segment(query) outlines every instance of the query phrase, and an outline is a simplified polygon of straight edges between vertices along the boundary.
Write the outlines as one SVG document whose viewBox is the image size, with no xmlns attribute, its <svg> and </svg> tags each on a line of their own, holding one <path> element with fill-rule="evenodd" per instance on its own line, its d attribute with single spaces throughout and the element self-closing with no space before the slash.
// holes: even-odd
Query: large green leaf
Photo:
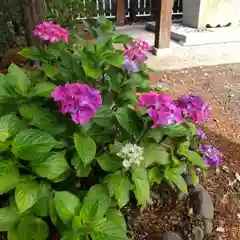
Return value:
<svg viewBox="0 0 240 240">
<path fill-rule="evenodd" d="M 77 154 L 75 154 L 71 161 L 72 166 L 73 166 L 76 171 L 76 176 L 81 177 L 87 177 L 90 173 L 92 169 L 91 164 L 85 165 L 84 164 L 81 159 Z"/>
<path fill-rule="evenodd" d="M 107 220 L 113 223 L 120 229 L 125 232 L 126 232 L 127 227 L 126 226 L 126 222 L 123 215 L 119 210 L 115 209 L 111 209 L 107 212 L 106 216 Z"/>
<path fill-rule="evenodd" d="M 155 183 L 160 184 L 163 179 L 164 175 L 162 174 L 157 166 L 155 166 L 148 171 L 149 180 L 150 184 Z"/>
<path fill-rule="evenodd" d="M 64 133 L 66 131 L 66 127 L 63 125 L 58 123 L 57 119 L 52 115 L 49 109 L 42 108 L 42 107 L 31 104 L 24 104 L 19 107 L 20 114 L 26 119 L 30 121 L 30 125 L 36 126 L 36 127 L 49 133 L 50 134 L 55 135 Z"/>
<path fill-rule="evenodd" d="M 118 157 L 115 155 L 110 155 L 107 153 L 105 153 L 103 154 L 98 157 L 97 156 L 97 161 L 101 168 L 106 171 L 109 172 L 116 172 L 121 166 L 121 160 L 119 161 Z"/>
<path fill-rule="evenodd" d="M 92 240 L 125 240 L 127 239 L 126 234 L 126 232 L 124 231 L 113 223 L 114 222 L 109 221 L 105 218 L 99 221 L 94 223 L 94 229 L 90 234 Z"/>
<path fill-rule="evenodd" d="M 90 61 L 86 60 L 82 63 L 82 66 L 86 75 L 94 79 L 96 79 L 100 78 L 103 74 L 102 69 L 100 67 L 96 66 L 94 68 L 94 66 Z"/>
<path fill-rule="evenodd" d="M 96 123 L 100 126 L 105 127 L 112 127 L 113 120 L 113 116 L 112 112 L 109 107 L 105 106 L 102 106 L 97 112 L 95 116 L 92 119 L 92 121 Z"/>
<path fill-rule="evenodd" d="M 143 206 L 143 207 L 147 205 L 146 204 L 150 197 L 150 184 L 149 182 L 147 170 L 143 168 L 137 168 L 132 170 L 132 179 L 134 183 L 135 187 L 134 192 L 137 200 L 139 204 Z"/>
<path fill-rule="evenodd" d="M 146 137 L 149 138 L 151 138 L 157 141 L 157 142 L 161 142 L 162 138 L 163 140 L 164 134 L 163 129 L 160 127 L 153 129 L 152 128 L 146 133 Z"/>
<path fill-rule="evenodd" d="M 19 53 L 20 54 L 25 57 L 35 61 L 44 61 L 44 60 L 46 61 L 42 55 L 40 51 L 41 50 L 35 47 L 29 47 L 27 48 L 22 49 Z"/>
<path fill-rule="evenodd" d="M 196 153 L 198 152 L 191 151 L 187 151 L 189 152 L 185 152 L 185 154 L 183 154 L 191 163 L 192 165 L 201 167 L 202 168 L 207 168 L 207 166 L 204 161 L 200 154 Z"/>
<path fill-rule="evenodd" d="M 82 219 L 84 223 L 89 223 L 94 219 L 101 219 L 107 211 L 110 204 L 110 197 L 107 190 L 105 186 L 99 184 L 92 187 L 91 187 L 84 199 L 82 207 L 79 214 Z"/>
<path fill-rule="evenodd" d="M 24 130 L 19 132 L 14 139 L 12 145 L 12 151 L 16 157 L 23 158 L 21 159 L 28 160 L 32 160 L 33 158 L 45 153 L 48 153 L 53 147 L 57 145 L 58 142 L 50 135 L 45 132 L 35 129 L 27 129 L 29 130 Z"/>
<path fill-rule="evenodd" d="M 179 137 L 188 136 L 191 131 L 184 122 L 183 124 L 181 124 L 171 125 L 163 128 L 164 133 L 167 135 L 171 137 Z"/>
<path fill-rule="evenodd" d="M 1 142 L 5 142 L 9 137 L 12 137 L 16 135 L 20 130 L 25 128 L 24 123 L 14 114 L 10 114 L 8 115 L 2 116 L 0 119 L 0 140 Z"/>
<path fill-rule="evenodd" d="M 0 232 L 7 231 L 8 231 L 16 224 L 20 217 L 20 213 L 15 210 L 8 207 L 9 208 L 1 208 L 0 211 Z"/>
<path fill-rule="evenodd" d="M 22 213 L 29 209 L 30 208 L 38 201 L 40 196 L 41 196 L 41 188 L 40 184 L 37 183 L 37 181 L 31 180 L 32 181 L 28 180 L 30 181 L 23 182 L 17 185 L 16 189 L 15 190 L 15 198 L 17 206 L 20 212 Z"/>
<path fill-rule="evenodd" d="M 18 169 L 12 161 L 8 160 L 9 161 L 3 160 L 1 160 L 0 163 L 0 194 L 6 193 L 7 192 L 12 189 L 16 187 L 20 180 L 20 175 Z"/>
<path fill-rule="evenodd" d="M 49 98 L 51 97 L 51 94 L 56 87 L 56 85 L 52 83 L 48 82 L 41 82 L 37 83 L 35 87 L 34 87 L 30 93 L 31 96 L 37 96 Z"/>
<path fill-rule="evenodd" d="M 46 178 L 50 180 L 53 180 L 57 178 L 62 175 L 62 174 L 68 170 L 69 170 L 69 166 L 65 158 L 65 152 L 51 152 L 47 154 L 45 159 L 42 161 L 35 161 L 37 162 L 32 161 L 31 164 L 33 170 L 41 177 Z"/>
<path fill-rule="evenodd" d="M 181 174 L 181 172 L 179 168 L 166 168 L 164 173 L 164 177 L 171 186 L 173 182 L 182 192 L 187 194 L 188 192 L 187 185 L 184 179 Z"/>
<path fill-rule="evenodd" d="M 8 72 L 7 79 L 8 83 L 12 86 L 15 91 L 25 96 L 26 96 L 31 84 L 30 80 L 28 76 L 23 69 L 14 64 L 11 64 L 8 69 L 9 74 Z"/>
<path fill-rule="evenodd" d="M 45 182 L 42 182 L 40 185 L 40 195 L 39 199 L 35 204 L 32 209 L 35 215 L 41 217 L 47 217 L 49 214 L 49 203 L 50 201 L 53 197 L 52 188 L 51 190 L 51 185 Z"/>
<path fill-rule="evenodd" d="M 57 66 L 53 66 L 49 64 L 45 63 L 42 65 L 42 67 L 45 73 L 49 78 L 53 79 L 56 75 L 58 72 L 57 68 L 55 67 Z"/>
<path fill-rule="evenodd" d="M 21 218 L 17 228 L 19 234 L 21 238 L 21 240 L 46 240 L 48 236 L 49 228 L 48 230 L 48 225 L 40 218 L 39 218 L 32 216 L 25 216 Z"/>
<path fill-rule="evenodd" d="M 147 167 L 148 167 L 153 164 L 166 165 L 170 163 L 170 156 L 169 154 L 164 147 L 156 143 L 149 143 L 144 145 L 144 161 L 142 162 L 142 166 Z"/>
<path fill-rule="evenodd" d="M 55 195 L 54 200 L 55 206 L 57 213 L 61 219 L 64 223 L 68 223 L 78 212 L 80 207 L 80 199 L 71 193 L 66 191 L 62 191 L 60 192 L 56 192 Z"/>
<path fill-rule="evenodd" d="M 93 139 L 89 137 L 84 137 L 77 134 L 74 134 L 74 142 L 76 149 L 78 153 L 78 154 L 85 165 L 89 164 L 94 158 L 96 154 L 96 145 Z"/>
<path fill-rule="evenodd" d="M 124 56 L 117 52 L 109 52 L 105 54 L 104 57 L 105 59 L 108 63 L 109 64 L 116 67 L 121 68 L 123 67 L 124 57 Z"/>
<path fill-rule="evenodd" d="M 132 110 L 127 107 L 121 107 L 120 109 L 119 107 L 116 113 L 116 117 L 118 121 L 122 128 L 126 130 L 131 136 L 139 136 L 140 132 L 136 125 L 136 119 Z"/>
<path fill-rule="evenodd" d="M 127 204 L 129 200 L 129 192 L 132 188 L 132 185 L 128 177 L 120 171 L 117 172 L 113 174 L 108 174 L 105 178 L 105 182 L 107 185 L 109 192 L 111 196 L 114 195 L 116 200 L 117 200 L 119 207 L 121 208 Z"/>
<path fill-rule="evenodd" d="M 133 40 L 133 38 L 127 35 L 120 34 L 116 34 L 113 38 L 113 43 L 126 44 Z"/>
<path fill-rule="evenodd" d="M 20 235 L 15 227 L 12 227 L 12 228 L 8 230 L 7 235 L 7 239 L 10 240 L 21 240 L 21 239 Z"/>
</svg>

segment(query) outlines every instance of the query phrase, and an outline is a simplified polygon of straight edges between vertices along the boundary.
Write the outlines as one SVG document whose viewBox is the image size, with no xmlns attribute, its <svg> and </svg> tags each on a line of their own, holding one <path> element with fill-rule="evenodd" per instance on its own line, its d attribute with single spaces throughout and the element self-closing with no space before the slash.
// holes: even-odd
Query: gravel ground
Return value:
<svg viewBox="0 0 240 240">
<path fill-rule="evenodd" d="M 212 108 L 212 115 L 211 120 L 202 127 L 208 136 L 207 143 L 217 147 L 223 152 L 224 158 L 223 164 L 219 170 L 211 170 L 205 178 L 203 182 L 204 185 L 210 193 L 213 199 L 215 207 L 214 231 L 221 237 L 221 240 L 235 240 L 240 239 L 240 174 L 240 144 L 240 64 L 232 64 L 230 65 L 185 69 L 180 71 L 162 72 L 158 73 L 160 81 L 173 95 L 178 96 L 188 92 L 200 95 L 209 103 Z M 170 230 L 176 230 L 177 226 L 182 225 L 187 229 L 196 221 L 190 217 L 186 210 L 186 204 L 178 203 L 164 206 L 149 207 L 146 211 L 136 217 L 133 223 L 134 239 L 145 239 L 150 240 L 159 239 L 163 232 Z"/>
</svg>

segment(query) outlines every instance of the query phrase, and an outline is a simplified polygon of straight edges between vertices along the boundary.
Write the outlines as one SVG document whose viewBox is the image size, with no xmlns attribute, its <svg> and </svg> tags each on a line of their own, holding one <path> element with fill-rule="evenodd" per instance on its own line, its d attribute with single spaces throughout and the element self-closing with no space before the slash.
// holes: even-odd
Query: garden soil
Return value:
<svg viewBox="0 0 240 240">
<path fill-rule="evenodd" d="M 213 169 L 204 177 L 203 184 L 211 195 L 213 200 L 215 209 L 214 230 L 221 240 L 240 240 L 240 64 L 232 64 L 230 65 L 185 69 L 180 71 L 160 72 L 151 80 L 155 84 L 157 79 L 159 83 L 176 97 L 186 93 L 192 93 L 202 96 L 210 105 L 212 109 L 211 120 L 202 126 L 208 137 L 205 143 L 217 146 L 223 154 L 224 158 L 222 166 L 218 170 Z M 139 240 L 155 240 L 159 239 L 164 232 L 169 230 L 191 232 L 191 227 L 196 224 L 197 219 L 193 217 L 187 208 L 186 202 L 177 202 L 173 201 L 171 204 L 163 205 L 151 205 L 140 214 L 133 211 L 130 215 L 132 229 L 134 233 L 134 239 Z M 184 239 L 189 239 L 186 234 Z"/>
</svg>

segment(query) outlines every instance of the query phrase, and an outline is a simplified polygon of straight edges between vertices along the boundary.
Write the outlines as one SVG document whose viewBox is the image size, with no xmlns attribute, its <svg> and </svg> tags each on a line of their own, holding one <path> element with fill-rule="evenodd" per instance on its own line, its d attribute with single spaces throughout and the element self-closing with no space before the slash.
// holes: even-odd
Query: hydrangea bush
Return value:
<svg viewBox="0 0 240 240">
<path fill-rule="evenodd" d="M 7 75 L 1 75 L 0 100 L 0 149 L 1 153 L 0 168 L 0 193 L 5 199 L 3 208 L 0 209 L 0 231 L 8 231 L 8 239 L 21 240 L 46 240 L 51 230 L 57 229 L 62 240 L 80 240 L 84 239 L 101 240 L 120 240 L 127 239 L 127 229 L 124 217 L 121 211 L 129 202 L 134 197 L 140 207 L 144 208 L 150 198 L 151 185 L 165 181 L 171 186 L 185 193 L 189 192 L 183 176 L 189 171 L 194 175 L 196 168 L 207 169 L 209 165 L 219 166 L 222 155 L 212 146 L 199 145 L 199 139 L 207 137 L 198 126 L 204 121 L 209 120 L 210 108 L 199 96 L 185 95 L 174 100 L 170 94 L 148 86 L 148 71 L 144 62 L 147 58 L 146 52 L 151 48 L 145 41 L 134 40 L 127 36 L 116 33 L 109 21 L 101 19 L 97 38 L 89 43 L 79 38 L 74 44 L 68 37 L 67 29 L 45 22 L 35 28 L 34 34 L 51 43 L 41 49 L 31 48 L 23 49 L 21 54 L 35 61 L 40 61 L 41 68 L 33 70 L 22 69 L 12 64 Z M 125 50 L 116 50 L 112 45 L 116 43 L 128 44 L 129 48 Z M 44 28 L 49 24 L 50 28 Z"/>
</svg>

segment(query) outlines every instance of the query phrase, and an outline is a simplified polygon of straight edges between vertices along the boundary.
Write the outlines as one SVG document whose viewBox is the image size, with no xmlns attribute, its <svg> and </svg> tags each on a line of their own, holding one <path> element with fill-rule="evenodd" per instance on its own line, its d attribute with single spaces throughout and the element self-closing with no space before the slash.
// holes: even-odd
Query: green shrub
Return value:
<svg viewBox="0 0 240 240">
<path fill-rule="evenodd" d="M 129 203 L 131 191 L 137 200 L 139 206 L 145 207 L 150 197 L 151 185 L 166 180 L 172 187 L 188 193 L 187 186 L 182 174 L 191 169 L 193 181 L 196 181 L 195 167 L 207 168 L 199 152 L 195 125 L 186 119 L 182 123 L 152 128 L 153 122 L 143 107 L 136 107 L 138 100 L 138 93 L 151 90 L 158 91 L 148 87 L 148 72 L 145 63 L 139 63 L 139 72 L 129 72 L 124 69 L 124 57 L 122 51 L 114 49 L 113 43 L 125 44 L 131 41 L 130 37 L 115 32 L 111 23 L 101 18 L 96 27 L 91 27 L 90 31 L 98 29 L 98 37 L 89 43 L 81 39 L 72 44 L 59 41 L 41 49 L 29 48 L 21 50 L 23 55 L 41 63 L 41 70 L 25 70 L 11 64 L 8 75 L 1 75 L 0 88 L 0 149 L 1 153 L 0 168 L 0 194 L 8 194 L 7 207 L 0 209 L 0 231 L 8 231 L 8 239 L 46 240 L 50 229 L 47 223 L 51 222 L 58 230 L 62 240 L 77 240 L 81 239 L 106 240 L 127 239 L 126 222 L 120 210 Z M 74 93 L 79 88 L 73 87 L 70 96 L 61 91 L 68 86 L 84 86 L 80 84 L 87 84 L 98 89 L 99 93 L 92 89 L 88 91 L 96 95 L 101 94 L 102 104 L 100 108 L 96 109 L 99 98 L 94 100 L 81 93 Z M 79 103 L 83 104 L 81 110 L 77 112 L 71 106 L 76 94 L 80 94 Z M 90 112 L 97 110 L 86 124 L 75 124 L 73 121 L 85 121 L 87 115 L 82 115 L 83 111 Z M 65 109 L 72 109 L 67 115 Z M 57 101 L 60 105 L 53 101 L 52 97 Z M 80 116 L 77 120 L 75 113 Z M 72 121 L 68 115 L 72 115 Z M 91 104 L 86 105 L 90 100 Z"/>
</svg>

